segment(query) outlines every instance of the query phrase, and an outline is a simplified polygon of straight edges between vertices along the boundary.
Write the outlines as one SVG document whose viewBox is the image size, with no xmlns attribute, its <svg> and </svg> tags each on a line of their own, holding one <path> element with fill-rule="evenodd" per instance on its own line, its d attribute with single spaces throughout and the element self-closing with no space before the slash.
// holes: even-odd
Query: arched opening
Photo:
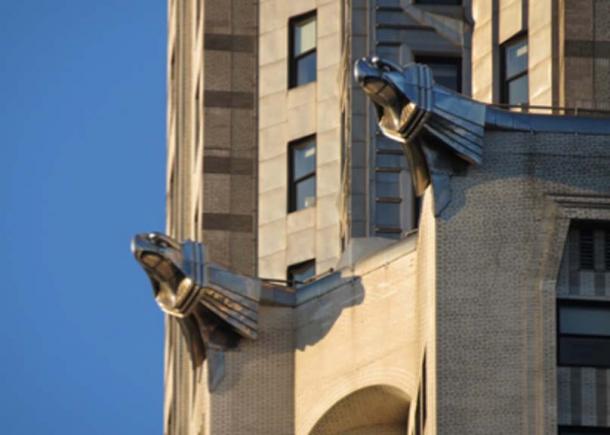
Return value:
<svg viewBox="0 0 610 435">
<path fill-rule="evenodd" d="M 318 421 L 310 434 L 316 435 L 404 435 L 408 429 L 409 397 L 397 388 L 383 385 L 377 385 L 364 388 L 354 392 L 334 404 Z"/>
</svg>

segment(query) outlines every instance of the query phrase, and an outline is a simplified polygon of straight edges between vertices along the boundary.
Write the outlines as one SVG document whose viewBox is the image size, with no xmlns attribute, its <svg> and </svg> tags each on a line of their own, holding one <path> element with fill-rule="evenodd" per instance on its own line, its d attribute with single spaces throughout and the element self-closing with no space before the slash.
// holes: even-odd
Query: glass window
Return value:
<svg viewBox="0 0 610 435">
<path fill-rule="evenodd" d="M 287 279 L 290 286 L 298 287 L 308 280 L 315 276 L 315 260 L 312 259 L 304 262 L 289 266 L 287 272 Z"/>
<path fill-rule="evenodd" d="M 457 92 L 461 92 L 461 73 L 462 63 L 461 58 L 448 58 L 425 56 L 416 56 L 414 60 L 418 63 L 427 64 L 432 71 L 435 82 Z"/>
<path fill-rule="evenodd" d="M 559 340 L 558 365 L 572 366 L 610 367 L 610 304 L 599 302 L 563 300 L 559 301 L 558 316 L 558 330 Z"/>
<path fill-rule="evenodd" d="M 601 335 L 610 337 L 610 310 L 606 307 L 586 306 L 564 306 L 560 307 L 560 333 L 565 334 Z"/>
<path fill-rule="evenodd" d="M 528 75 L 523 75 L 523 76 L 507 82 L 508 90 L 507 88 L 508 95 L 508 99 L 507 103 L 510 105 L 519 105 L 527 103 L 529 100 L 528 96 L 529 92 L 528 88 L 529 84 Z"/>
<path fill-rule="evenodd" d="M 317 35 L 316 28 L 316 17 L 315 12 L 291 19 L 290 24 L 290 38 L 289 87 L 294 87 L 308 83 L 316 80 L 316 71 L 317 67 L 316 56 L 316 39 Z"/>
<path fill-rule="evenodd" d="M 522 36 L 515 40 L 509 41 L 502 46 L 502 85 L 501 102 L 506 104 L 515 105 L 527 104 L 529 100 L 528 59 L 528 53 L 527 36 Z"/>
<path fill-rule="evenodd" d="M 316 180 L 315 176 L 316 164 L 316 159 L 315 136 L 312 136 L 293 142 L 289 146 L 289 208 L 289 212 L 295 211 L 315 205 L 316 189 Z"/>
<path fill-rule="evenodd" d="M 572 241 L 575 245 L 572 249 L 575 258 L 577 258 L 575 267 L 582 271 L 610 272 L 610 223 L 602 221 L 581 220 L 583 221 L 575 221 L 571 227 L 570 232 L 573 234 Z"/>
</svg>

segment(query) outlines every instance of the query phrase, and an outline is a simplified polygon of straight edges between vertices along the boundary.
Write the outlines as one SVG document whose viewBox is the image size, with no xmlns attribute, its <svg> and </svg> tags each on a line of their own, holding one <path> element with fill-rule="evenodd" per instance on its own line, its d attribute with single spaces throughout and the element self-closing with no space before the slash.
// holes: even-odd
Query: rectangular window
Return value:
<svg viewBox="0 0 610 435">
<path fill-rule="evenodd" d="M 315 11 L 296 17 L 289 19 L 289 88 L 296 87 L 316 80 L 316 71 L 317 67 L 316 54 L 316 41 L 317 37 L 316 24 L 316 13 Z"/>
<path fill-rule="evenodd" d="M 457 92 L 461 92 L 462 88 L 462 62 L 461 58 L 422 56 L 415 56 L 415 62 L 428 65 L 432 71 L 435 82 Z"/>
<path fill-rule="evenodd" d="M 287 280 L 289 285 L 294 287 L 298 287 L 309 280 L 315 276 L 315 260 L 313 259 L 304 262 L 289 266 L 287 270 Z"/>
<path fill-rule="evenodd" d="M 558 365 L 567 366 L 610 367 L 610 303 L 605 302 L 589 301 L 558 300 Z"/>
<path fill-rule="evenodd" d="M 511 40 L 502 45 L 501 52 L 501 80 L 502 84 L 501 95 L 501 103 L 517 106 L 527 104 L 529 101 L 528 59 L 528 49 L 527 34 Z"/>
<path fill-rule="evenodd" d="M 289 185 L 288 212 L 300 210 L 315 205 L 316 189 L 316 145 L 315 136 L 311 136 L 289 143 Z"/>
<path fill-rule="evenodd" d="M 578 269 L 582 271 L 587 271 L 606 272 L 610 271 L 610 225 L 608 222 L 583 220 L 574 222 L 571 227 L 570 231 L 576 233 L 577 247 Z"/>
</svg>

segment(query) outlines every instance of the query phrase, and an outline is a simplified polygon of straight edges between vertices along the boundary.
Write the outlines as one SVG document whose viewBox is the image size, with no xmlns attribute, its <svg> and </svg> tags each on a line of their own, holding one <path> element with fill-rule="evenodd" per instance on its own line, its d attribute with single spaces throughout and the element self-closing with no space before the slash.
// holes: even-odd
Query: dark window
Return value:
<svg viewBox="0 0 610 435">
<path fill-rule="evenodd" d="M 431 5 L 460 5 L 462 4 L 462 0 L 415 0 L 414 4 Z"/>
<path fill-rule="evenodd" d="M 290 30 L 289 39 L 289 88 L 305 84 L 316 80 L 316 71 L 317 67 L 316 54 L 316 15 L 315 11 L 291 19 L 289 23 Z"/>
<path fill-rule="evenodd" d="M 309 260 L 304 262 L 289 266 L 287 272 L 287 280 L 290 286 L 298 287 L 308 280 L 315 276 L 315 260 Z"/>
<path fill-rule="evenodd" d="M 289 143 L 289 196 L 288 201 L 289 213 L 315 205 L 316 189 L 316 179 L 315 175 L 316 167 L 316 155 L 315 135 Z"/>
<path fill-rule="evenodd" d="M 586 301 L 558 300 L 558 365 L 566 366 L 610 367 L 610 303 Z"/>
<path fill-rule="evenodd" d="M 573 426 L 559 426 L 558 435 L 586 435 L 590 434 L 605 435 L 610 435 L 610 427 L 595 427 Z"/>
<path fill-rule="evenodd" d="M 502 76 L 501 103 L 512 105 L 518 105 L 527 104 L 529 100 L 528 61 L 528 49 L 527 36 L 521 36 L 503 44 L 501 51 L 501 70 Z"/>
<path fill-rule="evenodd" d="M 571 227 L 570 231 L 575 233 L 578 243 L 578 268 L 581 270 L 604 272 L 610 271 L 610 223 L 602 221 L 597 221 L 584 220 L 574 222 Z"/>
<path fill-rule="evenodd" d="M 462 77 L 461 73 L 462 67 L 462 62 L 461 58 L 442 57 L 422 56 L 416 56 L 414 60 L 418 63 L 427 64 L 432 71 L 435 82 L 457 92 L 461 92 L 462 88 Z"/>
</svg>

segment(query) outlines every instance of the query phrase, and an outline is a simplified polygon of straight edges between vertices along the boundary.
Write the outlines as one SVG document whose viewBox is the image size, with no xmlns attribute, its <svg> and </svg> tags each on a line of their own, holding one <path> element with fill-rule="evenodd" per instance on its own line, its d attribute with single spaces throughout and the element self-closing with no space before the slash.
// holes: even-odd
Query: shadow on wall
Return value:
<svg viewBox="0 0 610 435">
<path fill-rule="evenodd" d="M 326 336 L 345 308 L 361 304 L 365 297 L 365 291 L 360 277 L 342 277 L 339 271 L 312 283 L 298 290 L 301 293 L 297 297 L 299 306 L 295 309 L 296 315 L 296 348 L 302 350 L 309 346 L 314 345 Z"/>
<path fill-rule="evenodd" d="M 408 396 L 397 388 L 385 385 L 374 385 L 354 392 L 340 400 L 327 411 L 318 421 L 309 435 L 329 435 L 334 434 L 357 435 L 402 435 L 407 433 L 410 401 Z"/>
</svg>

